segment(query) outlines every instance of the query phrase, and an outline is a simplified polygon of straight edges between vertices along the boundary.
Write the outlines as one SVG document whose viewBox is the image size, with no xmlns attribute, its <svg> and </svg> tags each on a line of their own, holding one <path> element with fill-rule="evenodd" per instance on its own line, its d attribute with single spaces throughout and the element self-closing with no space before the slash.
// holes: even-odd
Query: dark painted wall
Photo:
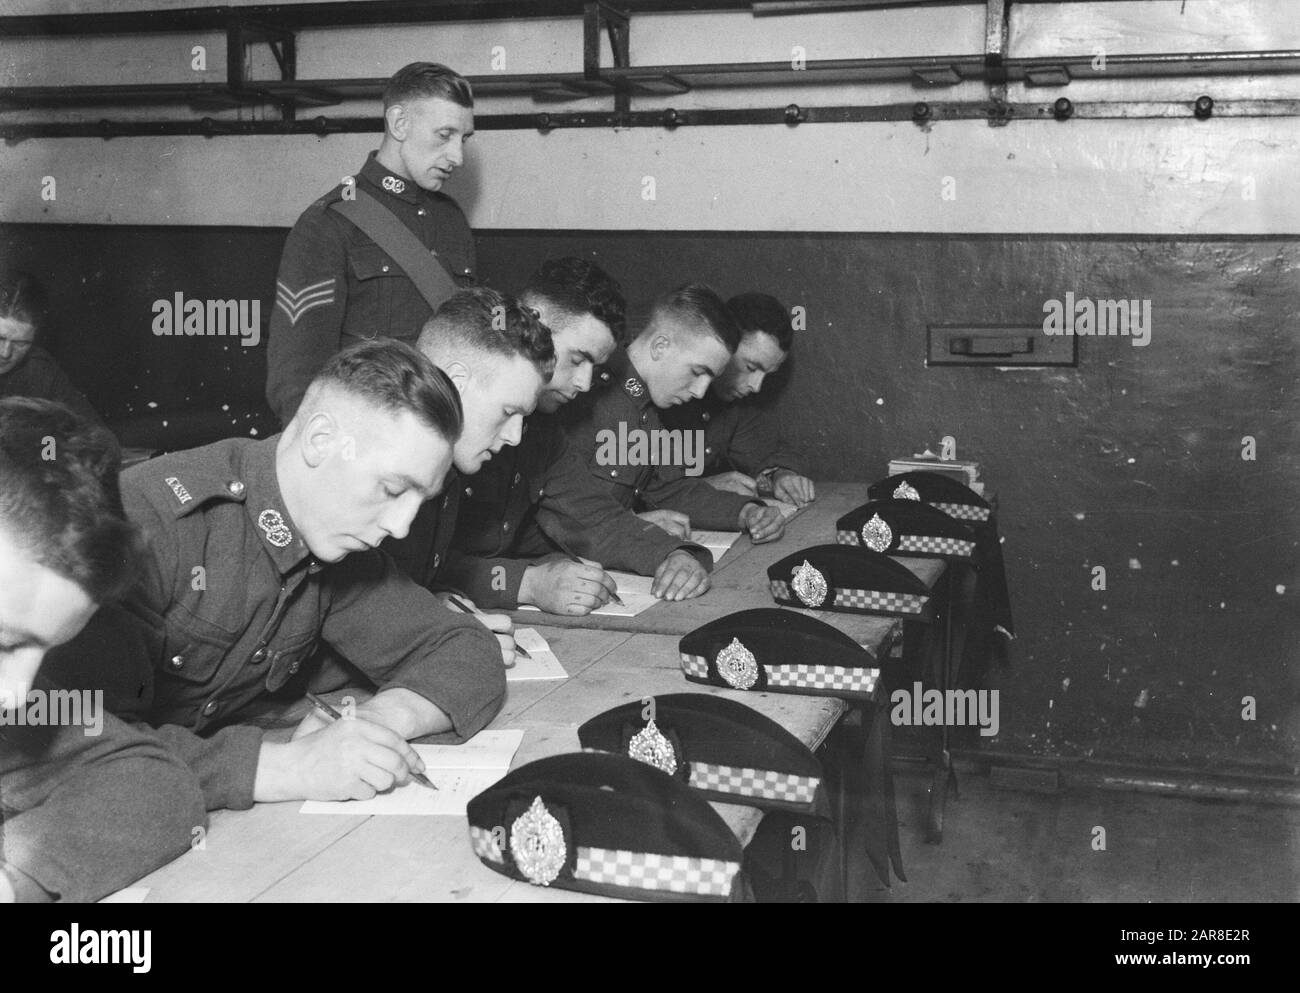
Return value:
<svg viewBox="0 0 1300 993">
<path fill-rule="evenodd" d="M 842 235 L 487 232 L 480 236 L 481 270 L 487 282 L 514 290 L 546 255 L 589 254 L 622 280 L 636 308 L 673 283 L 704 277 L 725 294 L 758 288 L 807 308 L 808 325 L 775 405 L 819 477 L 870 481 L 884 474 L 886 460 L 956 437 L 960 457 L 977 458 L 1000 498 L 1009 580 L 1020 633 L 1016 663 L 993 677 L 1002 690 L 1000 749 L 1224 766 L 1242 763 L 1290 771 L 1300 762 L 1300 622 L 1297 611 L 1297 499 L 1300 495 L 1300 341 L 1300 242 L 1292 240 L 1192 240 Z M 182 434 L 274 429 L 260 399 L 265 353 L 228 340 L 154 338 L 150 306 L 156 298 L 258 296 L 268 320 L 282 230 L 10 226 L 1 242 L 12 256 L 71 292 L 55 293 L 56 347 L 70 371 L 110 418 L 145 417 L 133 430 L 153 443 L 197 443 Z M 927 323 L 1040 323 L 1043 301 L 1068 292 L 1095 298 L 1148 298 L 1153 306 L 1152 341 L 1143 349 L 1124 338 L 1081 339 L 1077 369 L 1019 370 L 925 368 Z M 195 402 L 232 408 L 185 431 L 176 427 Z M 1257 721 L 1241 720 L 1244 696 L 1256 698 Z M 1107 590 L 1093 591 L 1091 568 L 1106 568 Z M 1255 438 L 1257 458 L 1242 461 L 1242 437 Z"/>
</svg>

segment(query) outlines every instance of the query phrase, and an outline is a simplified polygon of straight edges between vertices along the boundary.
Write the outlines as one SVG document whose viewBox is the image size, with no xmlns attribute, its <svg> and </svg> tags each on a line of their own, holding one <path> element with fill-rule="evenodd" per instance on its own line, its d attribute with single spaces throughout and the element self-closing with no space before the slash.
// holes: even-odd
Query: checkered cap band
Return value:
<svg viewBox="0 0 1300 993">
<path fill-rule="evenodd" d="M 480 858 L 500 864 L 504 864 L 504 857 L 499 846 L 496 835 L 490 830 L 476 826 L 470 825 L 470 835 L 472 848 L 475 854 Z"/>
<path fill-rule="evenodd" d="M 881 610 L 895 613 L 918 614 L 922 612 L 929 597 L 910 594 L 842 588 L 832 588 L 833 598 L 826 606 L 830 606 L 862 610 Z M 788 582 L 781 580 L 770 580 L 770 586 L 774 600 L 794 601 Z"/>
<path fill-rule="evenodd" d="M 806 777 L 765 770 L 690 762 L 690 785 L 695 788 L 728 794 L 799 803 L 813 803 L 820 780 L 815 777 Z"/>
<path fill-rule="evenodd" d="M 838 530 L 836 535 L 837 543 L 847 545 L 852 545 L 856 546 L 861 544 L 859 536 L 855 531 L 847 530 Z"/>
<path fill-rule="evenodd" d="M 954 518 L 978 521 L 987 521 L 990 516 L 990 509 L 972 505 L 940 502 L 935 502 L 931 505 L 943 511 Z"/>
<path fill-rule="evenodd" d="M 702 656 L 681 653 L 681 666 L 685 674 L 699 678 L 707 679 L 709 675 L 709 667 L 707 659 Z"/>
<path fill-rule="evenodd" d="M 929 535 L 904 535 L 900 537 L 899 552 L 907 551 L 929 553 L 954 555 L 967 557 L 971 555 L 975 542 L 967 540 Z"/>
<path fill-rule="evenodd" d="M 862 610 L 879 610 L 893 613 L 918 614 L 924 610 L 928 596 L 871 590 L 835 588 L 834 606 Z"/>
<path fill-rule="evenodd" d="M 600 884 L 635 889 L 723 897 L 730 895 L 733 880 L 740 868 L 738 863 L 720 860 L 585 847 L 578 846 L 574 878 Z"/>
<path fill-rule="evenodd" d="M 795 687 L 799 688 L 870 693 L 874 691 L 880 670 L 869 668 L 856 668 L 821 665 L 781 665 L 765 667 L 769 687 Z"/>
</svg>

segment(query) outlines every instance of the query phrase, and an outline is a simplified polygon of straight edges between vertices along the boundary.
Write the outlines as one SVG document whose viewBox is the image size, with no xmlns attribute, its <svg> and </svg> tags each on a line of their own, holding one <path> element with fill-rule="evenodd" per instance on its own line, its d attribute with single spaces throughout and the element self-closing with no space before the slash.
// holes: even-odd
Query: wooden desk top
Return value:
<svg viewBox="0 0 1300 993">
<path fill-rule="evenodd" d="M 252 810 L 214 812 L 203 849 L 193 850 L 134 885 L 149 888 L 148 901 L 289 901 L 610 902 L 605 898 L 518 883 L 483 866 L 471 851 L 464 817 L 336 816 L 298 814 L 300 802 L 256 805 Z M 675 692 L 712 693 L 734 697 L 780 723 L 812 748 L 818 747 L 847 708 L 839 699 L 716 689 L 687 682 L 680 671 L 676 636 L 539 627 L 571 675 L 568 680 L 509 683 L 508 699 L 491 728 L 524 728 L 525 734 L 513 767 L 550 755 L 579 750 L 577 727 L 596 714 L 629 700 Z M 753 808 L 727 804 L 714 805 L 744 845 L 751 839 L 762 814 Z"/>
<path fill-rule="evenodd" d="M 712 573 L 713 586 L 705 595 L 687 601 L 661 602 L 635 617 L 588 616 L 570 617 L 516 610 L 510 614 L 518 626 L 536 626 L 543 617 L 547 625 L 601 630 L 683 635 L 715 619 L 745 609 L 776 606 L 770 594 L 766 571 L 769 566 L 800 548 L 835 542 L 835 520 L 866 501 L 866 485 L 855 483 L 817 483 L 818 499 L 787 521 L 786 533 L 779 541 L 756 545 L 743 535 L 722 558 Z M 806 610 L 802 612 L 836 626 L 874 653 L 880 646 L 889 644 L 896 635 L 900 619 L 824 611 Z M 932 589 L 944 572 L 943 560 L 895 557 Z"/>
</svg>

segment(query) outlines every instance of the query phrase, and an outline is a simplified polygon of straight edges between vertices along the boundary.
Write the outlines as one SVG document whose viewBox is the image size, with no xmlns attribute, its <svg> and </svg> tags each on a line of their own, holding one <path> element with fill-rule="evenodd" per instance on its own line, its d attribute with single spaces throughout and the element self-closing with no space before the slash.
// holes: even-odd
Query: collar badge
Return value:
<svg viewBox="0 0 1300 993">
<path fill-rule="evenodd" d="M 258 525 L 264 532 L 268 541 L 277 548 L 285 548 L 293 542 L 293 535 L 280 513 L 270 508 L 261 512 L 257 521 Z"/>
</svg>

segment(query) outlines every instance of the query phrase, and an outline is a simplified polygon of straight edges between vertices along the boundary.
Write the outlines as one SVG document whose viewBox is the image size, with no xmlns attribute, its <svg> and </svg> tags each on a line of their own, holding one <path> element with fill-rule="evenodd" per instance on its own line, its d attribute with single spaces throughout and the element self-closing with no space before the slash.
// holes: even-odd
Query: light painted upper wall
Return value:
<svg viewBox="0 0 1300 993">
<path fill-rule="evenodd" d="M 977 121 L 945 122 L 923 131 L 910 123 L 610 130 L 478 132 L 466 168 L 447 185 L 479 228 L 1230 234 L 1300 234 L 1300 199 L 1288 195 L 1300 149 L 1300 118 L 1214 120 L 1022 122 L 995 129 Z M 38 139 L 1 149 L 0 219 L 25 222 L 288 226 L 309 202 L 358 168 L 379 135 L 329 137 Z M 798 43 L 811 59 L 973 52 L 982 44 L 983 6 L 756 19 L 746 14 L 637 17 L 632 28 L 634 64 L 781 59 Z M 1109 52 L 1300 48 L 1294 0 L 1186 0 L 1014 7 L 1012 54 L 1091 53 L 1094 39 Z M 577 19 L 431 28 L 380 28 L 303 32 L 299 57 L 301 77 L 385 75 L 408 58 L 442 59 L 470 74 L 489 72 L 493 44 L 505 46 L 508 72 L 578 70 L 581 60 L 581 28 Z M 222 40 L 209 37 L 209 72 L 188 77 L 185 60 L 192 39 L 171 35 L 86 42 L 38 39 L 6 46 L 3 76 L 18 83 L 135 82 L 221 77 Z M 706 91 L 638 106 L 809 105 L 982 97 L 978 84 L 935 92 L 899 86 Z M 1011 99 L 1189 98 L 1202 90 L 1189 81 L 1100 81 L 1012 92 Z M 1209 89 L 1218 99 L 1295 94 L 1299 81 L 1275 76 L 1215 81 Z M 538 109 L 525 99 L 482 101 L 483 113 Z M 17 13 L 67 9 L 66 3 L 8 0 Z M 156 1 L 113 4 L 113 9 L 180 6 Z M 55 200 L 40 197 L 45 176 L 57 181 Z M 352 105 L 323 113 L 373 113 L 375 108 Z"/>
</svg>

